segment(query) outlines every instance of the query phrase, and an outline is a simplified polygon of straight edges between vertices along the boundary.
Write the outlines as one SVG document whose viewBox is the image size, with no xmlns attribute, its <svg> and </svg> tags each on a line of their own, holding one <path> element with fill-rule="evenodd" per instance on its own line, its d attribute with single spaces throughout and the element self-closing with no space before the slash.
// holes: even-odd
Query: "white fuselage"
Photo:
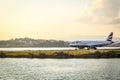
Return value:
<svg viewBox="0 0 120 80">
<path fill-rule="evenodd" d="M 93 47 L 91 46 L 96 47 L 100 47 L 105 46 L 112 43 L 113 42 L 107 41 L 73 41 L 75 42 L 71 42 L 69 45 L 72 47 Z"/>
<path fill-rule="evenodd" d="M 88 49 L 92 48 L 90 49 L 94 48 L 92 49 L 98 49 L 95 47 L 100 47 L 108 45 L 114 42 L 112 41 L 113 33 L 114 32 L 111 32 L 107 38 L 106 41 L 75 41 L 70 43 L 69 46 L 71 47 L 75 47 L 82 48 L 87 47 Z"/>
</svg>

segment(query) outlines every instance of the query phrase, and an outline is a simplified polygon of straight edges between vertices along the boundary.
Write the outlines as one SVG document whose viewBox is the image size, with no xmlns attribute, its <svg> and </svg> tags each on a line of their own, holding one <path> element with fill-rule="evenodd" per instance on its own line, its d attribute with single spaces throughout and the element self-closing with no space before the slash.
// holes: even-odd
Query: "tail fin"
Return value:
<svg viewBox="0 0 120 80">
<path fill-rule="evenodd" d="M 112 41 L 113 36 L 113 32 L 111 32 L 109 36 L 108 36 L 106 41 Z"/>
</svg>

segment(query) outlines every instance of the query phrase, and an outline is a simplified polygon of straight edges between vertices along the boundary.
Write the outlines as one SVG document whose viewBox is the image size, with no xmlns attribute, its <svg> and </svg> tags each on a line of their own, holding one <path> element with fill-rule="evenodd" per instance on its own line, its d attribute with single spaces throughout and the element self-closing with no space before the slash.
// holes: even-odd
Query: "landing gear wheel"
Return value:
<svg viewBox="0 0 120 80">
<path fill-rule="evenodd" d="M 90 50 L 90 47 L 87 47 L 87 50 Z"/>
<path fill-rule="evenodd" d="M 77 48 L 74 49 L 77 50 Z"/>
<path fill-rule="evenodd" d="M 94 49 L 97 50 L 96 46 Z"/>
</svg>

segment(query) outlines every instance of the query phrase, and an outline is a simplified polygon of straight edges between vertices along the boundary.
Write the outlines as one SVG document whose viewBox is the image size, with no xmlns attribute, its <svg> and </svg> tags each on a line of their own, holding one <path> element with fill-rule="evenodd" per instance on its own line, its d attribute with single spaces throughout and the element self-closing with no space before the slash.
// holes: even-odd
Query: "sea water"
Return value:
<svg viewBox="0 0 120 80">
<path fill-rule="evenodd" d="M 120 80 L 120 59 L 86 59 L 35 59 L 19 58 L 0 58 L 0 80 Z"/>
</svg>

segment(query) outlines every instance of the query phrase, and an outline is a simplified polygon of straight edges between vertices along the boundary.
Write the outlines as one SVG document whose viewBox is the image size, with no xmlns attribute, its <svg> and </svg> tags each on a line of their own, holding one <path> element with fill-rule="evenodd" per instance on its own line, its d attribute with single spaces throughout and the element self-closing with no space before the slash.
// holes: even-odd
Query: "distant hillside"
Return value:
<svg viewBox="0 0 120 80">
<path fill-rule="evenodd" d="M 69 46 L 67 41 L 59 40 L 47 40 L 39 39 L 25 38 L 15 38 L 17 39 L 5 40 L 0 41 L 0 47 L 2 48 L 5 47 L 9 47 L 7 48 L 12 47 L 68 47 Z M 118 43 L 114 43 L 110 45 L 107 46 L 114 47 L 120 47 L 120 42 L 116 42 Z"/>
<path fill-rule="evenodd" d="M 0 41 L 0 47 L 67 47 L 68 46 L 68 42 L 67 42 L 60 40 L 46 40 L 38 39 L 24 38 L 15 38 L 17 39 L 5 40 Z"/>
</svg>

